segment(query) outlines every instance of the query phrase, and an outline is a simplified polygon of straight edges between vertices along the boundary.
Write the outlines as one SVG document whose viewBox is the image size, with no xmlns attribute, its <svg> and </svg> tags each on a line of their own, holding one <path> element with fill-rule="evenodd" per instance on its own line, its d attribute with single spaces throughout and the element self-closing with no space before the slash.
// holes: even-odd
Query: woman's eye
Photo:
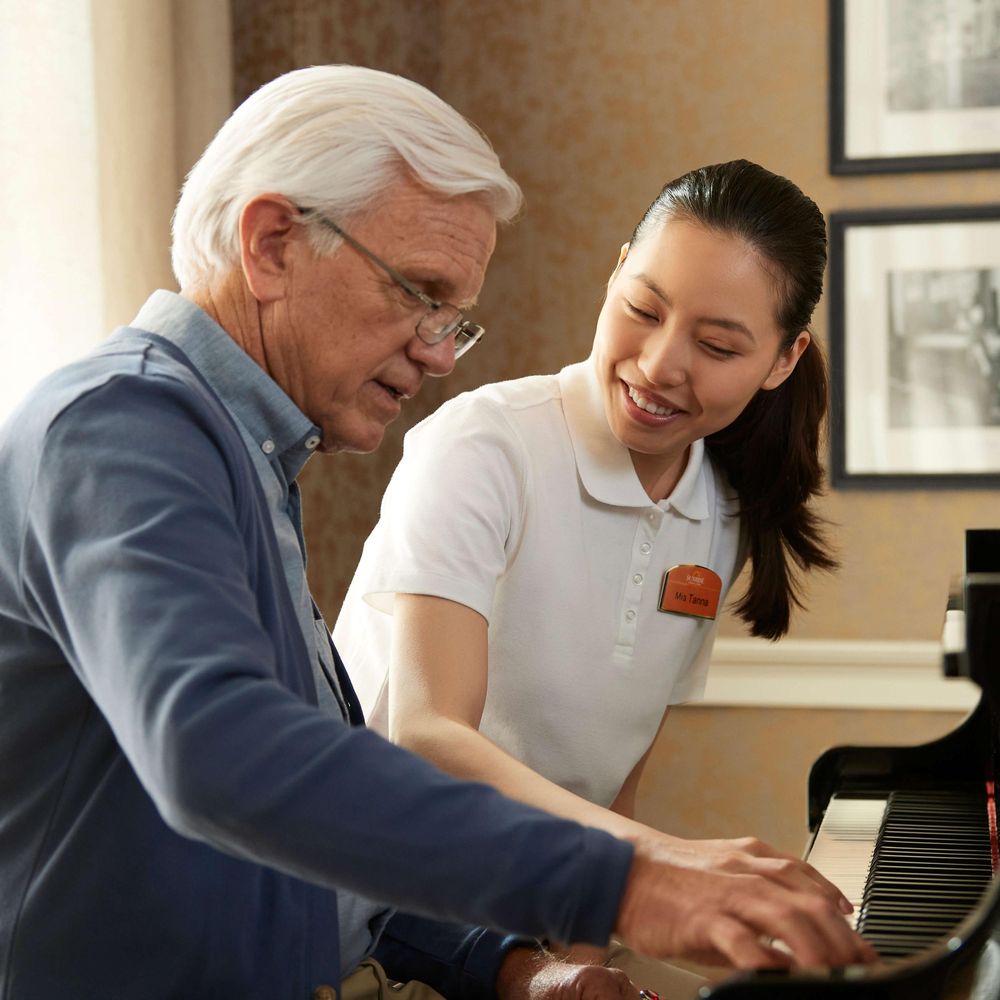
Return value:
<svg viewBox="0 0 1000 1000">
<path fill-rule="evenodd" d="M 626 299 L 624 299 L 625 305 L 628 312 L 636 317 L 648 320 L 655 320 L 658 318 L 655 314 L 644 310 L 635 304 Z"/>
<path fill-rule="evenodd" d="M 704 348 L 716 357 L 725 358 L 735 357 L 738 352 L 709 342 L 702 342 Z"/>
</svg>

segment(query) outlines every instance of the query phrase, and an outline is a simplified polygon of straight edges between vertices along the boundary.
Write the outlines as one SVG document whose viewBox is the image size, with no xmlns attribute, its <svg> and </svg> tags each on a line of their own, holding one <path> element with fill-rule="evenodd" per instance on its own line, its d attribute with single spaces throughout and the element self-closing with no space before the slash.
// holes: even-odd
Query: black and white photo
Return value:
<svg viewBox="0 0 1000 1000">
<path fill-rule="evenodd" d="M 981 427 L 1000 426 L 1000 329 L 996 315 L 1000 268 L 955 268 L 944 270 L 893 270 L 888 273 L 889 377 L 889 421 L 891 427 Z"/>
<path fill-rule="evenodd" d="M 830 0 L 830 52 L 831 172 L 858 173 L 1000 166 L 1000 0 Z"/>
<path fill-rule="evenodd" d="M 911 485 L 983 485 L 991 477 L 1000 480 L 1000 205 L 968 207 L 833 213 L 831 217 L 830 344 L 834 391 L 831 431 L 831 478 L 836 486 Z"/>
</svg>

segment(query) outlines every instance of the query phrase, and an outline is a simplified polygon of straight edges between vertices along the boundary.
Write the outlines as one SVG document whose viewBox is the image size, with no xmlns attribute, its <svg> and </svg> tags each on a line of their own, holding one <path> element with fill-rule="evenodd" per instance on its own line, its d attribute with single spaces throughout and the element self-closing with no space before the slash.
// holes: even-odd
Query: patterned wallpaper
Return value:
<svg viewBox="0 0 1000 1000">
<path fill-rule="evenodd" d="M 237 98 L 286 69 L 321 62 L 355 62 L 402 73 L 430 86 L 483 128 L 528 196 L 523 218 L 502 234 L 477 316 L 490 335 L 447 381 L 431 384 L 395 426 L 378 455 L 313 461 L 304 478 L 312 585 L 327 615 L 335 614 L 401 446 L 401 432 L 444 399 L 479 382 L 556 369 L 587 354 L 604 283 L 632 226 L 664 181 L 696 165 L 743 156 L 791 177 L 827 211 L 847 208 L 975 203 L 997 200 L 998 176 L 988 171 L 833 178 L 827 171 L 827 65 L 826 0 L 630 0 L 614 3 L 578 0 L 233 0 Z M 823 502 L 844 564 L 840 573 L 810 582 L 808 611 L 794 621 L 796 638 L 934 639 L 938 636 L 949 577 L 960 571 L 964 527 L 1000 524 L 998 505 L 989 492 L 837 492 Z M 821 303 L 813 325 L 821 340 L 826 334 L 826 305 Z M 724 621 L 723 634 L 742 634 L 737 622 Z"/>
</svg>

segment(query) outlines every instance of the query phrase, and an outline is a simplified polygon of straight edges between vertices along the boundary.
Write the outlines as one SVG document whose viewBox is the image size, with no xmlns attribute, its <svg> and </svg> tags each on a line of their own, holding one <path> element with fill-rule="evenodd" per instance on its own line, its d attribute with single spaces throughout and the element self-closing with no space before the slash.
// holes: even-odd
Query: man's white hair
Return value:
<svg viewBox="0 0 1000 1000">
<path fill-rule="evenodd" d="M 521 189 L 504 171 L 486 138 L 455 110 L 423 86 L 393 74 L 355 66 L 319 66 L 286 73 L 257 90 L 227 120 L 188 175 L 173 217 L 172 266 L 183 289 L 202 288 L 237 265 L 240 259 L 239 216 L 249 200 L 262 193 L 282 194 L 296 205 L 313 209 L 343 223 L 364 209 L 408 168 L 422 184 L 447 196 L 480 192 L 500 222 L 510 221 L 522 203 Z M 317 253 L 331 253 L 341 241 L 322 226 L 309 226 L 309 239 Z"/>
</svg>

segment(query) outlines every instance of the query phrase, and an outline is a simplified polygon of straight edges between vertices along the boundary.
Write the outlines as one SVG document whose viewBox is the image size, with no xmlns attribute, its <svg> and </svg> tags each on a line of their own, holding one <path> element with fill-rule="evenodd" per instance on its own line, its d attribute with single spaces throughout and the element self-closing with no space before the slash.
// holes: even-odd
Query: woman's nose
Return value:
<svg viewBox="0 0 1000 1000">
<path fill-rule="evenodd" d="M 690 360 L 690 342 L 682 331 L 669 327 L 660 330 L 646 341 L 637 366 L 651 385 L 677 386 L 687 380 Z"/>
</svg>

